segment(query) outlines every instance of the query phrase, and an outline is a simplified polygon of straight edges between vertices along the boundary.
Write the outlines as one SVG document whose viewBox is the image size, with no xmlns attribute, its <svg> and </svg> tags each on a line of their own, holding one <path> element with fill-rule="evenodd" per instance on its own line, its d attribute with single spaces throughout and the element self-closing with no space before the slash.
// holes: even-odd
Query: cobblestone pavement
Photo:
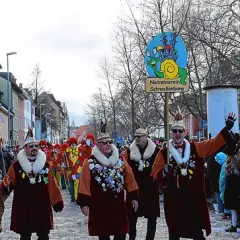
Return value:
<svg viewBox="0 0 240 240">
<path fill-rule="evenodd" d="M 51 240 L 80 240 L 78 239 L 86 240 L 84 239 L 95 240 L 99 238 L 94 237 L 89 237 L 87 227 L 87 218 L 83 215 L 80 212 L 79 206 L 74 203 L 71 203 L 67 190 L 62 191 L 65 203 L 65 207 L 63 212 L 55 214 L 54 215 L 55 230 L 51 232 L 50 237 Z M 206 239 L 213 240 L 225 240 L 240 239 L 236 233 L 225 233 L 224 230 L 225 228 L 230 226 L 231 222 L 230 220 L 220 220 L 220 217 L 215 214 L 211 211 L 211 217 L 212 227 L 213 233 Z M 0 239 L 5 240 L 14 240 L 19 239 L 19 236 L 9 230 L 10 222 L 11 209 L 12 195 L 6 202 L 6 209 L 4 214 L 3 223 L 3 230 L 0 234 Z M 163 240 L 168 239 L 168 234 L 163 211 L 161 211 L 161 217 L 158 221 L 156 237 L 155 240 Z M 138 222 L 138 233 L 137 240 L 144 240 L 146 232 L 146 221 L 144 218 L 140 218 Z M 37 238 L 34 234 L 32 239 L 36 240 Z"/>
</svg>

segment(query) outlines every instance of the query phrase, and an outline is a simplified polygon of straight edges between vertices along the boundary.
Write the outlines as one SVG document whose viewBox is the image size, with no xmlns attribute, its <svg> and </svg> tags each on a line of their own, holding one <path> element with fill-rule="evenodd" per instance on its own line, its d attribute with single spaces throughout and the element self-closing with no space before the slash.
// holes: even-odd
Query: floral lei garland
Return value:
<svg viewBox="0 0 240 240">
<path fill-rule="evenodd" d="M 115 193 L 114 197 L 118 199 L 118 194 L 123 190 L 124 186 L 124 180 L 123 169 L 124 161 L 120 159 L 118 160 L 116 165 L 114 166 L 103 166 L 98 163 L 95 159 L 90 159 L 87 161 L 91 164 L 89 164 L 89 168 L 94 178 L 102 188 L 103 191 L 107 191 L 108 189 L 114 192 Z"/>
<path fill-rule="evenodd" d="M 32 184 L 41 183 L 42 181 L 46 184 L 50 183 L 48 181 L 48 176 L 49 168 L 48 168 L 45 166 L 40 172 L 36 174 L 34 173 L 26 173 L 21 167 L 19 171 L 19 172 L 21 175 L 22 179 L 25 179 L 27 177 L 29 178 L 30 184 Z"/>
<path fill-rule="evenodd" d="M 150 165 L 150 157 L 149 159 L 145 159 L 138 161 L 140 162 L 135 162 L 136 167 L 138 167 L 138 171 L 143 171 L 144 168 L 148 168 Z"/>
<path fill-rule="evenodd" d="M 179 164 L 172 158 L 170 158 L 170 163 L 173 164 L 173 172 L 174 176 L 180 175 L 185 176 L 189 175 L 189 179 L 192 179 L 192 176 L 194 172 L 195 166 L 195 161 L 191 159 L 186 163 L 180 164 Z"/>
</svg>

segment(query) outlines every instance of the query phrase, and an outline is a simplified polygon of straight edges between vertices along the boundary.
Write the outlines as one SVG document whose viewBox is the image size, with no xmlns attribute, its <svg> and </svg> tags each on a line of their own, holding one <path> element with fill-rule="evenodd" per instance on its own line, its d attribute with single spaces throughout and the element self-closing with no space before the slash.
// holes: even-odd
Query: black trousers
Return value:
<svg viewBox="0 0 240 240">
<path fill-rule="evenodd" d="M 201 230 L 197 231 L 195 235 L 192 239 L 195 240 L 205 240 L 205 238 L 203 234 L 203 232 L 204 231 Z M 169 240 L 180 240 L 180 237 L 169 234 Z"/>
<path fill-rule="evenodd" d="M 38 237 L 38 240 L 49 240 L 49 231 L 45 232 L 38 232 L 36 233 Z M 20 240 L 31 240 L 31 237 L 32 233 L 20 233 Z"/>
<path fill-rule="evenodd" d="M 156 231 L 157 217 L 148 217 L 147 220 L 147 229 L 146 240 L 154 240 Z M 138 217 L 131 214 L 131 217 L 129 214 L 129 235 L 131 240 L 137 239 L 136 238 L 137 232 L 136 228 Z"/>
<path fill-rule="evenodd" d="M 122 235 L 116 235 L 114 236 L 114 240 L 125 240 L 126 238 L 126 234 Z M 99 236 L 99 240 L 110 240 L 110 236 Z"/>
</svg>

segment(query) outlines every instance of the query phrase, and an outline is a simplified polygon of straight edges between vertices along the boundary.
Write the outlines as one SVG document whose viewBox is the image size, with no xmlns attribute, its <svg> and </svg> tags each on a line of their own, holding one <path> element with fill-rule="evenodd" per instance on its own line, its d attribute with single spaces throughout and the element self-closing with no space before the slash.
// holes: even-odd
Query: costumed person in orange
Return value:
<svg viewBox="0 0 240 240">
<path fill-rule="evenodd" d="M 79 154 L 77 146 L 78 142 L 76 138 L 75 137 L 71 137 L 67 142 L 69 146 L 70 147 L 66 150 L 67 154 L 67 162 L 68 168 L 66 168 L 67 176 L 69 184 L 69 190 L 71 197 L 71 202 L 75 202 L 76 200 L 78 189 L 78 183 L 79 181 L 75 173 L 79 174 L 79 178 L 80 176 L 80 168 L 78 165 L 78 160 Z M 75 167 L 77 167 L 77 170 L 75 170 L 74 165 L 76 164 L 77 161 L 77 165 Z"/>
<path fill-rule="evenodd" d="M 180 238 L 205 239 L 202 229 L 205 229 L 207 236 L 211 233 L 211 227 L 205 191 L 204 176 L 204 159 L 217 152 L 226 144 L 231 144 L 235 141 L 231 136 L 230 131 L 233 126 L 236 119 L 234 114 L 230 114 L 226 121 L 226 125 L 215 138 L 206 141 L 189 143 L 185 138 L 185 128 L 182 115 L 178 112 L 172 125 L 172 140 L 169 141 L 169 163 L 167 166 L 167 148 L 161 149 L 152 168 L 152 174 L 154 179 L 158 179 L 162 185 L 164 190 L 164 204 L 165 216 L 168 228 L 170 240 L 179 240 Z"/>
<path fill-rule="evenodd" d="M 64 190 L 66 187 L 65 181 L 64 179 L 64 175 L 62 173 L 62 163 L 63 163 L 61 147 L 60 144 L 55 144 L 53 147 L 52 155 L 52 159 L 53 167 L 52 165 L 53 172 L 59 186 L 61 185 L 61 186 Z"/>
<path fill-rule="evenodd" d="M 157 219 L 160 215 L 160 198 L 159 200 L 160 190 L 158 184 L 154 181 L 151 175 L 152 167 L 159 151 L 160 150 L 153 141 L 149 138 L 146 129 L 140 128 L 140 124 L 135 132 L 134 136 L 134 140 L 130 146 L 122 155 L 127 161 L 132 170 L 141 193 L 139 200 L 139 207 L 137 212 L 134 212 L 131 207 L 131 201 L 128 200 L 128 193 L 127 196 L 127 200 L 129 223 L 129 239 L 132 240 L 139 239 L 135 236 L 137 236 L 137 232 L 136 228 L 138 217 L 143 217 L 147 218 L 147 227 L 146 240 L 152 240 L 155 238 Z"/>
<path fill-rule="evenodd" d="M 59 212 L 63 210 L 64 206 L 62 196 L 59 188 L 53 175 L 52 170 L 48 163 L 46 161 L 46 156 L 42 151 L 38 149 L 38 142 L 33 135 L 31 130 L 29 129 L 27 136 L 25 140 L 24 147 L 17 155 L 17 161 L 12 164 L 7 174 L 3 180 L 3 188 L 10 188 L 14 192 L 13 199 L 11 221 L 11 225 L 10 229 L 20 235 L 22 240 L 30 240 L 32 233 L 36 233 L 39 240 L 48 240 L 50 230 L 53 229 L 53 219 L 52 206 L 55 212 Z"/>
<path fill-rule="evenodd" d="M 88 222 L 89 236 L 98 236 L 100 240 L 110 240 L 110 236 L 113 235 L 115 240 L 125 240 L 128 232 L 128 221 L 126 204 L 124 198 L 124 189 L 126 189 L 131 197 L 132 206 L 136 212 L 138 205 L 138 187 L 131 169 L 126 161 L 119 156 L 117 148 L 112 144 L 113 142 L 108 133 L 101 133 L 97 139 L 97 144 L 94 148 L 93 153 L 84 163 L 81 178 L 77 203 L 79 204 L 84 215 L 89 217 Z"/>
</svg>

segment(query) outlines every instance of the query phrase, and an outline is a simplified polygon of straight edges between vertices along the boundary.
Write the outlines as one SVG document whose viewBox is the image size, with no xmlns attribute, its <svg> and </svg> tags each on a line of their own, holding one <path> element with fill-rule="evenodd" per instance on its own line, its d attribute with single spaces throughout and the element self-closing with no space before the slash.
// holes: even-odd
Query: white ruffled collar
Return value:
<svg viewBox="0 0 240 240">
<path fill-rule="evenodd" d="M 17 159 L 20 165 L 25 172 L 26 173 L 32 173 L 36 174 L 40 172 L 44 167 L 46 162 L 46 154 L 40 150 L 38 150 L 38 153 L 35 161 L 32 165 L 30 162 L 28 159 L 28 158 L 24 149 L 23 149 L 18 153 L 17 158 Z"/>
<path fill-rule="evenodd" d="M 99 150 L 97 146 L 96 145 L 93 152 L 93 156 L 97 159 L 97 161 L 100 163 L 105 166 L 109 166 L 110 165 L 115 166 L 117 162 L 119 159 L 119 153 L 117 148 L 112 144 L 111 146 L 112 148 L 112 155 L 108 158 Z"/>
<path fill-rule="evenodd" d="M 190 147 L 190 143 L 185 139 L 184 138 L 185 148 L 183 156 L 183 158 L 174 146 L 173 144 L 173 140 L 170 140 L 169 143 L 169 151 L 172 156 L 177 163 L 180 164 L 186 163 L 188 162 L 190 158 L 190 154 L 191 150 Z"/>
<path fill-rule="evenodd" d="M 142 158 L 141 154 L 140 153 L 139 147 L 137 145 L 135 139 L 130 146 L 130 159 L 136 162 L 139 162 Z M 148 144 L 144 152 L 143 156 L 143 160 L 149 159 L 153 154 L 154 153 L 156 148 L 156 144 L 149 138 L 148 139 Z"/>
</svg>

